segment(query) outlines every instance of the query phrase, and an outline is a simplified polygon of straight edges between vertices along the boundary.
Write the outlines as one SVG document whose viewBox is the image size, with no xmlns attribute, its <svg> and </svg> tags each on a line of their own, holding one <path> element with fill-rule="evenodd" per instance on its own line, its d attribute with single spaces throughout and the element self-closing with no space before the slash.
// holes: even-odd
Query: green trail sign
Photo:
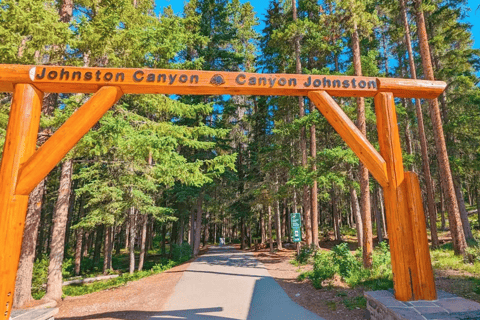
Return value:
<svg viewBox="0 0 480 320">
<path fill-rule="evenodd" d="M 301 242 L 301 217 L 300 213 L 292 213 L 291 216 L 291 226 L 292 238 L 293 242 Z"/>
</svg>

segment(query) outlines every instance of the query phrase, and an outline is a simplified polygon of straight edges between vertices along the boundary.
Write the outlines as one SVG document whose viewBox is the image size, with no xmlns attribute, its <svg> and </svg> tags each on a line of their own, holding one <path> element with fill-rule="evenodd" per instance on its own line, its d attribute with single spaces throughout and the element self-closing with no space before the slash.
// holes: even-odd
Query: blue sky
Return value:
<svg viewBox="0 0 480 320">
<path fill-rule="evenodd" d="M 480 6 L 480 0 L 468 0 L 469 6 L 471 10 L 469 14 L 469 17 L 465 20 L 473 25 L 471 31 L 475 41 L 474 48 L 480 49 L 480 9 L 476 9 Z M 250 2 L 253 6 L 260 20 L 261 25 L 256 28 L 259 33 L 263 28 L 263 20 L 265 19 L 265 15 L 269 2 L 268 0 L 252 0 L 248 2 Z M 184 1 L 174 0 L 155 0 L 156 6 L 157 6 L 156 11 L 158 12 L 162 10 L 166 6 L 171 5 L 175 13 L 181 13 L 182 11 Z M 241 0 L 242 3 L 247 2 L 246 0 Z"/>
</svg>

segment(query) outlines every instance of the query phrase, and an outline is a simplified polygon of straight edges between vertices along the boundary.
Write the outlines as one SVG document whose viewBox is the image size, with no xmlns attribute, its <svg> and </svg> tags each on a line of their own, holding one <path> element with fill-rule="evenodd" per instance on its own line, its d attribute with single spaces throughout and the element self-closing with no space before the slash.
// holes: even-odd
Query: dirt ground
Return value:
<svg viewBox="0 0 480 320">
<path fill-rule="evenodd" d="M 81 320 L 94 319 L 113 320 L 126 319 L 145 320 L 159 313 L 173 292 L 175 286 L 182 276 L 183 272 L 189 266 L 188 262 L 159 274 L 128 283 L 123 287 L 97 292 L 83 296 L 73 297 L 67 297 L 56 306 L 61 310 L 55 318 L 59 320 Z"/>
</svg>

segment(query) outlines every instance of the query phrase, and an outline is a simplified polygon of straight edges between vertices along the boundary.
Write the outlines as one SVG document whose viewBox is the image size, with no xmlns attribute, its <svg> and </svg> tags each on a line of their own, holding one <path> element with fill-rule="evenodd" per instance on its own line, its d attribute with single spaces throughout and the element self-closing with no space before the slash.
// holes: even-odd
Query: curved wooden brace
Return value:
<svg viewBox="0 0 480 320">
<path fill-rule="evenodd" d="M 328 93 L 324 91 L 316 91 L 312 92 L 309 92 L 308 97 L 313 101 L 317 108 L 325 117 L 332 126 L 367 168 L 382 187 L 388 186 L 388 180 L 385 161 L 382 157 L 340 107 Z"/>
<path fill-rule="evenodd" d="M 46 177 L 48 174 L 75 145 L 101 118 L 120 98 L 123 94 L 120 88 L 109 86 L 101 88 L 60 127 L 25 163 L 20 170 L 15 194 L 20 195 L 28 195 L 42 179 Z"/>
</svg>

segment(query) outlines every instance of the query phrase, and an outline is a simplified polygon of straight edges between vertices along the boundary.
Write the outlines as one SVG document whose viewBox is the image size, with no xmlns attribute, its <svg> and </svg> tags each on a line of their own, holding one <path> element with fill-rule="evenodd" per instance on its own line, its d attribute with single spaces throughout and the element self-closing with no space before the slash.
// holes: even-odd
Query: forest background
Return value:
<svg viewBox="0 0 480 320">
<path fill-rule="evenodd" d="M 305 247 L 314 250 L 326 240 L 357 242 L 363 268 L 371 270 L 373 245 L 388 238 L 382 190 L 308 99 L 288 97 L 125 95 L 31 194 L 15 296 L 15 306 L 22 306 L 34 297 L 58 300 L 62 298 L 62 281 L 67 277 L 120 273 L 140 276 L 145 269 L 158 271 L 198 254 L 202 244 L 217 243 L 220 236 L 243 247 L 268 243 L 272 251 L 291 241 L 289 215 L 293 212 L 303 213 Z M 173 9 L 148 0 L 92 1 L 0 0 L 0 63 L 43 64 L 100 67 L 141 67 L 229 71 L 360 75 L 436 79 L 448 82 L 447 92 L 437 101 L 396 100 L 405 167 L 419 173 L 432 248 L 449 245 L 450 252 L 469 264 L 479 263 L 477 232 L 480 222 L 480 176 L 480 90 L 479 86 L 480 52 L 473 39 L 469 18 L 477 29 L 480 10 L 474 1 L 451 0 L 407 1 L 388 0 L 296 1 L 267 1 L 257 7 L 239 0 L 196 0 L 172 3 Z M 90 96 L 78 94 L 46 94 L 38 142 L 38 147 Z M 378 142 L 372 99 L 343 98 L 336 100 L 375 146 Z M 0 145 L 3 149 L 11 96 L 0 93 Z"/>
</svg>

